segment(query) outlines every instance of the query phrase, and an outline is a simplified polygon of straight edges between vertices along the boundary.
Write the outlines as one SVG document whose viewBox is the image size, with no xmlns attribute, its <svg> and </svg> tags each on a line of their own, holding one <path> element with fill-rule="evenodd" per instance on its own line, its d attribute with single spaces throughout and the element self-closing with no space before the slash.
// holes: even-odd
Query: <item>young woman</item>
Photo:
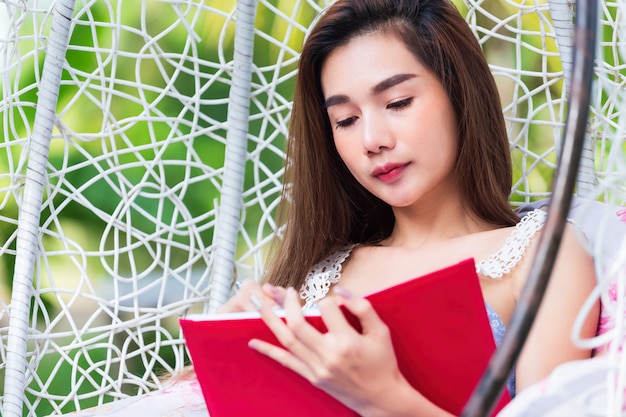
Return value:
<svg viewBox="0 0 626 417">
<path fill-rule="evenodd" d="M 388 329 L 362 296 L 474 257 L 495 338 L 500 339 L 513 311 L 528 272 L 545 214 L 537 210 L 520 219 L 508 202 L 512 179 L 509 145 L 495 84 L 477 41 L 454 6 L 447 0 L 339 0 L 322 15 L 306 42 L 301 55 L 290 128 L 287 175 L 283 201 L 285 229 L 271 260 L 264 285 L 249 280 L 220 311 L 261 310 L 262 317 L 284 347 L 251 340 L 250 347 L 285 365 L 363 416 L 450 416 L 411 387 L 398 370 Z M 510 391 L 520 391 L 547 376 L 558 364 L 590 356 L 590 351 L 576 348 L 569 338 L 575 316 L 595 284 L 592 261 L 568 227 L 541 309 L 516 366 L 516 378 L 509 383 Z M 196 381 L 171 387 L 98 414 L 119 416 L 157 411 L 161 414 L 207 415 Z M 317 304 L 329 331 L 322 335 L 304 321 L 301 308 Z M 598 309 L 596 305 L 583 328 L 583 336 L 590 337 L 596 332 Z M 344 319 L 342 304 L 360 320 L 363 332 L 358 334 Z M 286 323 L 279 319 L 270 307 L 279 303 L 286 309 Z"/>
<path fill-rule="evenodd" d="M 223 312 L 261 307 L 262 315 L 285 349 L 254 339 L 249 346 L 295 371 L 363 416 L 403 415 L 448 416 L 409 385 L 398 370 L 386 326 L 362 296 L 473 257 L 476 261 L 482 290 L 493 323 L 502 330 L 509 321 L 522 288 L 545 215 L 535 210 L 521 221 L 508 202 L 512 179 L 509 145 L 495 84 L 477 41 L 454 6 L 446 0 L 339 0 L 324 13 L 307 40 L 301 55 L 289 137 L 287 186 L 285 192 L 286 228 L 268 272 L 265 286 L 250 282 L 222 308 Z M 564 362 L 589 357 L 592 352 L 574 347 L 569 337 L 575 316 L 595 284 L 592 261 L 568 227 L 540 313 L 518 361 L 510 389 L 519 391 L 547 376 L 553 368 Z M 299 309 L 317 303 L 330 332 L 322 335 L 306 323 Z M 341 303 L 360 319 L 364 333 L 354 332 L 339 309 Z M 597 328 L 597 306 L 584 325 L 584 336 L 593 337 Z M 287 316 L 286 324 L 274 315 L 270 306 L 284 304 Z"/>
</svg>

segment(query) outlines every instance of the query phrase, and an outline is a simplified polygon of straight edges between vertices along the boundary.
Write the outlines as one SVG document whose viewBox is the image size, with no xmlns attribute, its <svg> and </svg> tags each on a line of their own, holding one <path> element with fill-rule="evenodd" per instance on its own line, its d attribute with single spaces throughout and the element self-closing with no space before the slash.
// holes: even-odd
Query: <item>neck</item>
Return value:
<svg viewBox="0 0 626 417">
<path fill-rule="evenodd" d="M 480 219 L 473 213 L 468 211 L 462 201 L 448 201 L 428 206 L 394 208 L 395 222 L 394 228 L 391 234 L 382 244 L 388 246 L 396 246 L 415 249 L 461 236 L 493 229 L 497 227 Z"/>
</svg>

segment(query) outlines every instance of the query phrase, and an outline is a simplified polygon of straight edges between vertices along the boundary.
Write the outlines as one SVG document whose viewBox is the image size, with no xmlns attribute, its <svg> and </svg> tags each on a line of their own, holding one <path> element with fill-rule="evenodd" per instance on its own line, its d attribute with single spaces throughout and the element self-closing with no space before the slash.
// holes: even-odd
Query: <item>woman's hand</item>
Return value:
<svg viewBox="0 0 626 417">
<path fill-rule="evenodd" d="M 251 279 L 243 282 L 237 293 L 221 306 L 217 310 L 218 313 L 249 311 L 258 310 L 262 305 L 275 306 L 282 306 L 285 298 L 285 289 L 281 287 L 277 287 L 270 284 L 265 284 L 261 285 L 256 281 Z"/>
<path fill-rule="evenodd" d="M 399 371 L 388 328 L 379 317 L 367 299 L 347 296 L 346 291 L 336 290 L 342 297 L 329 297 L 319 302 L 319 308 L 328 332 L 322 333 L 308 323 L 302 314 L 298 295 L 292 287 L 286 290 L 284 306 L 286 322 L 276 316 L 269 303 L 264 303 L 260 311 L 264 321 L 273 332 L 284 348 L 256 339 L 250 341 L 249 346 L 302 376 L 321 389 L 362 415 L 381 415 L 390 413 L 400 415 L 412 408 L 411 415 L 415 412 L 414 404 L 406 397 L 423 397 L 413 390 Z M 340 302 L 359 319 L 363 333 L 358 333 L 346 319 L 340 307 Z"/>
</svg>

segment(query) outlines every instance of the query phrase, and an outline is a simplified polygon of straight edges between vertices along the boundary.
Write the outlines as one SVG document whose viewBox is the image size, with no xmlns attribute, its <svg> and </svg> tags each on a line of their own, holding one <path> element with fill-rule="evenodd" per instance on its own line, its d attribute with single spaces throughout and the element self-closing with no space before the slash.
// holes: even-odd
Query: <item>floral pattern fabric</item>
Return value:
<svg viewBox="0 0 626 417">
<path fill-rule="evenodd" d="M 73 417 L 94 417 L 98 416 L 117 417 L 210 417 L 202 393 L 201 386 L 193 373 L 181 378 L 173 378 L 163 389 L 146 394 L 133 397 L 70 414 Z"/>
</svg>

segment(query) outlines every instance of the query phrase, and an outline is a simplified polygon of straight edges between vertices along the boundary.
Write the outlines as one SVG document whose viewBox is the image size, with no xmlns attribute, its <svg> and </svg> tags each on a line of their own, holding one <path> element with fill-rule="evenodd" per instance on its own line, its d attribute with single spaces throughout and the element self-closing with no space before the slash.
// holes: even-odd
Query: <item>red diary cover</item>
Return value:
<svg viewBox="0 0 626 417">
<path fill-rule="evenodd" d="M 389 328 L 400 369 L 408 381 L 429 400 L 455 415 L 459 415 L 484 371 L 495 348 L 495 344 L 486 311 L 473 260 L 469 260 L 366 296 Z M 278 344 L 277 340 L 258 316 L 247 313 L 234 313 L 225 315 L 193 315 L 180 320 L 187 346 L 211 417 L 341 416 L 356 416 L 357 414 L 295 373 L 246 346 L 250 339 L 257 338 Z M 505 389 L 494 411 L 493 416 L 511 399 Z M 307 319 L 320 329 L 324 329 L 320 316 L 312 316 Z"/>
</svg>

